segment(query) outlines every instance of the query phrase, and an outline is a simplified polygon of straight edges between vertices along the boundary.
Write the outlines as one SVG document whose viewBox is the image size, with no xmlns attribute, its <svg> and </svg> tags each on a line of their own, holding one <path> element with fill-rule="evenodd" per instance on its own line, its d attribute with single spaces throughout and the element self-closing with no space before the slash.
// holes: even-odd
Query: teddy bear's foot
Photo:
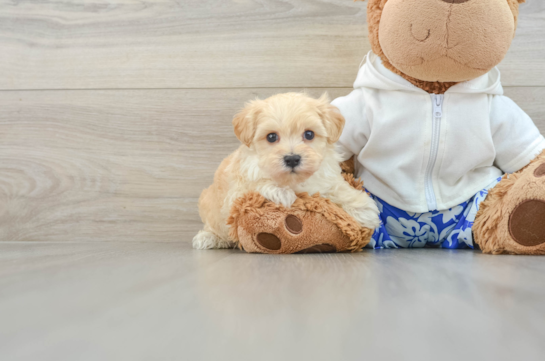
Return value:
<svg viewBox="0 0 545 361">
<path fill-rule="evenodd" d="M 327 253 L 348 251 L 351 242 L 335 225 L 328 221 L 320 214 L 301 211 L 293 211 L 288 214 L 284 211 L 278 210 L 268 210 L 266 216 L 253 213 L 246 214 L 239 224 L 238 233 L 240 244 L 245 251 L 253 253 L 277 253 L 281 254 L 298 253 Z"/>
<path fill-rule="evenodd" d="M 310 253 L 333 253 L 337 252 L 338 244 L 337 246 L 331 243 L 341 243 L 339 249 L 346 251 L 345 246 L 349 244 L 349 240 L 345 237 L 339 240 L 337 234 L 331 235 L 335 238 L 326 239 L 326 243 L 317 244 L 304 248 L 300 251 L 292 252 L 297 248 L 301 248 L 302 244 L 301 240 L 293 237 L 285 237 L 283 243 L 280 238 L 273 234 L 269 233 L 258 233 L 255 238 L 255 241 L 257 243 L 262 247 L 266 249 L 266 253 L 270 253 L 270 251 L 280 251 L 283 247 L 284 242 L 284 252 L 278 252 L 281 253 L 299 253 L 303 254 Z M 300 231 L 293 234 L 296 236 L 302 233 L 303 224 L 298 218 L 290 214 L 286 219 L 286 224 L 289 222 L 297 223 L 300 227 Z M 244 244 L 248 244 L 248 240 L 253 243 L 254 239 L 250 238 L 242 241 Z M 286 227 L 291 234 L 294 231 Z M 291 247 L 285 246 L 291 243 Z M 316 242 L 315 239 L 312 243 Z"/>
<path fill-rule="evenodd" d="M 514 241 L 523 246 L 530 247 L 539 246 L 545 243 L 545 202 L 540 200 L 527 200 L 518 206 L 513 212 L 510 219 L 509 226 L 510 234 Z"/>
<path fill-rule="evenodd" d="M 473 230 L 476 241 L 484 253 L 502 254 L 500 253 L 539 255 L 545 254 L 545 158 L 542 154 L 526 168 L 518 173 L 507 176 L 494 188 L 490 192 L 487 198 L 483 203 L 476 219 Z"/>
<path fill-rule="evenodd" d="M 237 240 L 240 247 L 251 253 L 285 254 L 298 253 L 313 253 L 354 252 L 362 249 L 370 240 L 373 230 L 360 227 L 356 221 L 340 208 L 329 201 L 318 196 L 309 196 L 301 193 L 292 207 L 288 208 L 266 201 L 259 193 L 249 193 L 236 201 L 232 211 L 229 223 L 231 227 L 231 238 Z"/>
</svg>

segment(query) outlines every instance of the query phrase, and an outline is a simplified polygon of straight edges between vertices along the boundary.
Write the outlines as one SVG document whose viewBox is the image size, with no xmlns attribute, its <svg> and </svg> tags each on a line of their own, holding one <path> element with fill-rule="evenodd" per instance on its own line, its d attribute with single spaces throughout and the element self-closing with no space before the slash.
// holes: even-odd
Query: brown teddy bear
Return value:
<svg viewBox="0 0 545 361">
<path fill-rule="evenodd" d="M 346 179 L 355 187 L 362 187 L 349 173 L 353 172 L 362 178 L 381 210 L 382 226 L 376 230 L 363 229 L 341 209 L 318 195 L 302 194 L 290 209 L 270 203 L 258 194 L 248 194 L 234 204 L 229 221 L 232 236 L 247 252 L 276 253 L 357 251 L 370 242 L 374 248 L 394 248 L 411 247 L 480 248 L 484 253 L 545 254 L 545 140 L 528 116 L 504 95 L 496 65 L 505 57 L 515 33 L 520 0 L 368 0 L 369 35 L 372 49 L 358 75 L 352 93 L 333 101 L 346 119 L 346 125 L 339 142 L 339 150 L 346 159 L 355 158 L 355 169 L 347 165 Z"/>
</svg>

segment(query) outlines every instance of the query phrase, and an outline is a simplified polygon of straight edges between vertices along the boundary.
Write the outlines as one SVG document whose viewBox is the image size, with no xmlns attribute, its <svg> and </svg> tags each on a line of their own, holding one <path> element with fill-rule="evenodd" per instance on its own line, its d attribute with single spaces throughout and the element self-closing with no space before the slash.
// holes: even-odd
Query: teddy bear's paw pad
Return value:
<svg viewBox="0 0 545 361">
<path fill-rule="evenodd" d="M 297 252 L 298 254 L 315 253 L 335 253 L 337 250 L 335 246 L 328 244 L 319 244 L 321 245 L 316 245 Z"/>
<path fill-rule="evenodd" d="M 293 234 L 300 234 L 303 230 L 303 224 L 301 220 L 297 217 L 293 215 L 288 215 L 285 220 L 285 226 L 288 231 Z"/>
<path fill-rule="evenodd" d="M 545 176 L 545 163 L 543 163 L 534 171 L 534 175 L 536 178 L 540 178 Z"/>
<path fill-rule="evenodd" d="M 545 229 L 544 225 L 545 221 L 545 202 L 538 200 L 527 200 L 515 208 L 509 219 L 509 230 L 512 238 L 519 244 L 526 247 L 536 246 L 545 243 Z M 545 174 L 545 164 L 537 169 L 543 168 L 544 176 Z"/>
<path fill-rule="evenodd" d="M 276 235 L 269 233 L 259 233 L 256 238 L 258 244 L 265 248 L 266 249 L 276 251 L 280 249 L 282 244 L 281 245 L 281 241 Z"/>
</svg>

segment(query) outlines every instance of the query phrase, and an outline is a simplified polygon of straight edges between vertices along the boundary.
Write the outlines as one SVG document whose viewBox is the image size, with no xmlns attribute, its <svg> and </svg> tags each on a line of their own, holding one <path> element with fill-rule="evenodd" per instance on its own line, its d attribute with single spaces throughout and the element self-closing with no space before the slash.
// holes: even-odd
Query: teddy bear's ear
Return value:
<svg viewBox="0 0 545 361">
<path fill-rule="evenodd" d="M 237 138 L 244 144 L 249 147 L 251 144 L 255 134 L 256 126 L 256 118 L 260 111 L 260 106 L 261 102 L 258 98 L 254 101 L 250 102 L 246 104 L 245 108 L 240 111 L 233 119 L 232 123 L 234 128 L 234 132 Z"/>
<path fill-rule="evenodd" d="M 319 104 L 318 108 L 328 135 L 328 142 L 333 143 L 337 142 L 341 135 L 345 124 L 345 120 L 338 108 L 330 104 L 329 96 L 326 91 L 318 100 Z"/>
</svg>

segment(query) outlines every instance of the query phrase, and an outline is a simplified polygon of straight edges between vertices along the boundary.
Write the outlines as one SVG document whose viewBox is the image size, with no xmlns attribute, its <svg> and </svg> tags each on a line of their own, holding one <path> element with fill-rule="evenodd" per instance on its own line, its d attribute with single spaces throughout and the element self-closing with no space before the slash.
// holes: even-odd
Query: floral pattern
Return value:
<svg viewBox="0 0 545 361">
<path fill-rule="evenodd" d="M 374 232 L 371 242 L 367 247 L 379 249 L 386 248 L 421 248 L 427 246 L 445 248 L 473 248 L 473 242 L 472 227 L 481 202 L 485 200 L 489 190 L 502 180 L 501 176 L 469 200 L 448 210 L 417 213 L 406 212 L 392 206 L 375 196 L 371 195 L 377 204 L 380 212 L 381 224 Z"/>
</svg>

